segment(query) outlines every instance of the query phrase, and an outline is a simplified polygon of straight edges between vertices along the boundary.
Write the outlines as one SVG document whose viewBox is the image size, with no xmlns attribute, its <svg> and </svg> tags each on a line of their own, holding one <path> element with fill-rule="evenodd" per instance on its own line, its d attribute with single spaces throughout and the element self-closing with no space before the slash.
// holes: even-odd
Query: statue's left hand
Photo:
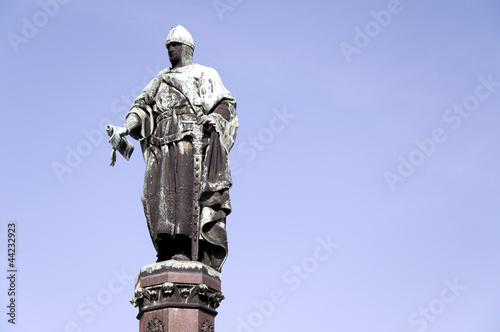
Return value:
<svg viewBox="0 0 500 332">
<path fill-rule="evenodd" d="M 209 134 L 214 129 L 215 121 L 210 117 L 206 115 L 203 115 L 197 119 L 197 124 L 202 125 L 203 125 L 203 131 L 207 134 Z"/>
</svg>

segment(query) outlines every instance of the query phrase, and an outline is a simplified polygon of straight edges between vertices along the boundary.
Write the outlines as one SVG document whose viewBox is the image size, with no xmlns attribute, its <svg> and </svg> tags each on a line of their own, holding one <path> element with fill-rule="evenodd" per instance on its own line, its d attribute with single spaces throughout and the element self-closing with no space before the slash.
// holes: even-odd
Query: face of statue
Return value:
<svg viewBox="0 0 500 332">
<path fill-rule="evenodd" d="M 167 48 L 170 62 L 174 65 L 175 64 L 182 60 L 182 47 L 183 45 L 181 43 L 173 42 L 169 44 L 168 43 Z"/>
</svg>

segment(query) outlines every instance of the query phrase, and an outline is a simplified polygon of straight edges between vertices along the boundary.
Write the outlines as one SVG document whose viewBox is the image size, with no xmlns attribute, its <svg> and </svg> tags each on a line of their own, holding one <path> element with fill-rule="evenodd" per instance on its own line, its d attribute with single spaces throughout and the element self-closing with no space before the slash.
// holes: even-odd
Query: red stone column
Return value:
<svg viewBox="0 0 500 332">
<path fill-rule="evenodd" d="M 224 297 L 220 290 L 220 272 L 199 262 L 170 260 L 163 262 L 151 264 L 142 268 L 136 279 L 135 295 L 130 301 L 140 309 L 137 317 L 140 321 L 140 332 L 214 332 L 214 319 L 217 314 L 216 308 Z"/>
</svg>

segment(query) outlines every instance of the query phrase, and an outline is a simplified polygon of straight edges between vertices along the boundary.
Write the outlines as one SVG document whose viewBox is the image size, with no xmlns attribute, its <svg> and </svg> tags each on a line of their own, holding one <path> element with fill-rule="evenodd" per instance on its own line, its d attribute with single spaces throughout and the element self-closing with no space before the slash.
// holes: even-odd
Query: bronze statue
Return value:
<svg viewBox="0 0 500 332">
<path fill-rule="evenodd" d="M 123 127 L 107 126 L 113 151 L 118 150 L 128 159 L 133 149 L 124 136 L 128 135 L 140 141 L 146 167 L 142 200 L 149 230 L 157 255 L 157 262 L 171 259 L 200 261 L 220 271 L 227 256 L 226 216 L 231 212 L 229 192 L 232 182 L 229 166 L 229 152 L 235 141 L 238 124 L 236 113 L 236 102 L 232 95 L 224 86 L 218 74 L 214 69 L 193 63 L 194 44 L 190 33 L 180 25 L 169 32 L 166 42 L 171 67 L 161 70 L 137 98 L 126 116 Z"/>
</svg>

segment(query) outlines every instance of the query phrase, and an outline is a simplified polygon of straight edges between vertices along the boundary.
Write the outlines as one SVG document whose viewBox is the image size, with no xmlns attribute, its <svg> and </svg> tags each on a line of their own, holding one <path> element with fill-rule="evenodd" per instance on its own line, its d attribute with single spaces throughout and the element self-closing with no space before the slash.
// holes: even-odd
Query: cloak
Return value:
<svg viewBox="0 0 500 332">
<path fill-rule="evenodd" d="M 231 212 L 229 189 L 232 184 L 229 163 L 229 153 L 234 143 L 239 123 L 236 114 L 236 102 L 232 95 L 224 86 L 218 74 L 214 69 L 197 64 L 193 64 L 175 69 L 167 68 L 159 72 L 138 97 L 126 117 L 134 115 L 140 119 L 140 127 L 132 132 L 131 136 L 140 141 L 146 167 L 144 189 L 142 200 L 151 237 L 158 254 L 158 259 L 162 261 L 162 252 L 180 244 L 176 240 L 188 236 L 192 241 L 191 224 L 194 205 L 199 204 L 200 210 L 199 257 L 202 262 L 219 270 L 227 257 L 227 237 L 225 227 L 226 216 Z M 193 150 L 191 132 L 192 126 L 197 126 L 196 120 L 207 117 L 214 126 L 203 135 L 200 188 L 199 195 L 193 194 Z"/>
</svg>

